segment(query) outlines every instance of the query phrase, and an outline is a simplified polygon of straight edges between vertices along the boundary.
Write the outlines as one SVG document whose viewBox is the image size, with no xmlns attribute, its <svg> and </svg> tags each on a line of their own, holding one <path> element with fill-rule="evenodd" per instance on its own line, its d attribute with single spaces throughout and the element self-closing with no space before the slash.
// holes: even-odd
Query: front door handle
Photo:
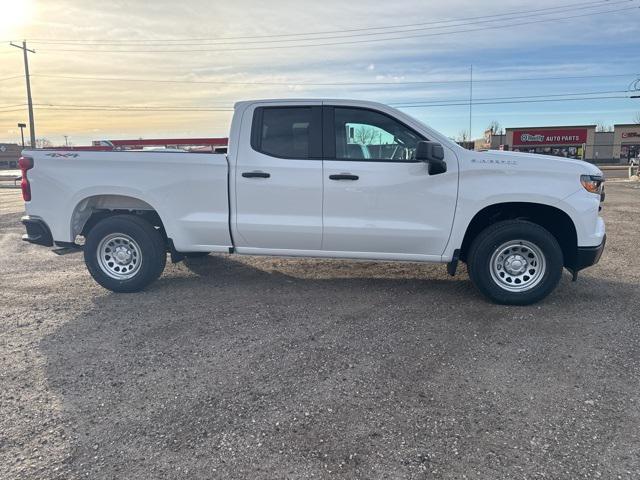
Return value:
<svg viewBox="0 0 640 480">
<path fill-rule="evenodd" d="M 270 174 L 265 172 L 259 171 L 253 171 L 251 172 L 244 172 L 242 173 L 242 177 L 247 178 L 270 178 Z"/>
<path fill-rule="evenodd" d="M 329 179 L 334 180 L 350 180 L 354 181 L 359 179 L 359 176 L 350 174 L 334 174 L 329 176 Z"/>
</svg>

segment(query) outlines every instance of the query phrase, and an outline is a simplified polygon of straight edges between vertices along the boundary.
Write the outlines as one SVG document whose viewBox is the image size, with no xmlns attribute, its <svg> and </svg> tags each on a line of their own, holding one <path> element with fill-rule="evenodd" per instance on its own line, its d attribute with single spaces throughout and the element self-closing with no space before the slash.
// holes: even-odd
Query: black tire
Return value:
<svg viewBox="0 0 640 480">
<path fill-rule="evenodd" d="M 474 240 L 468 253 L 468 269 L 471 280 L 481 293 L 496 303 L 512 305 L 528 305 L 542 300 L 556 288 L 561 278 L 564 263 L 562 250 L 555 237 L 547 230 L 541 226 L 531 222 L 520 220 L 510 220 L 497 223 L 486 228 Z M 519 288 L 523 290 L 511 291 Z"/>
<path fill-rule="evenodd" d="M 147 221 L 134 215 L 115 215 L 99 221 L 88 233 L 84 247 L 84 255 L 85 263 L 92 277 L 103 287 L 115 292 L 136 292 L 142 290 L 157 279 L 164 270 L 166 263 L 166 247 L 162 234 Z M 99 259 L 99 250 L 103 241 L 107 242 L 111 237 L 115 237 L 113 241 L 117 242 L 117 238 L 132 239 L 132 243 L 121 242 L 126 252 L 136 252 L 128 255 L 126 259 L 131 259 L 126 265 L 121 267 L 114 257 L 110 259 L 107 255 Z M 132 275 L 128 278 L 114 278 L 120 272 L 114 272 L 113 268 L 121 270 L 120 275 Z M 116 243 L 116 248 L 120 247 L 120 243 Z M 109 248 L 106 242 L 104 248 Z M 130 272 L 124 272 L 130 267 Z"/>
<path fill-rule="evenodd" d="M 208 256 L 210 252 L 187 252 L 182 254 L 189 259 L 194 259 L 203 258 Z"/>
</svg>

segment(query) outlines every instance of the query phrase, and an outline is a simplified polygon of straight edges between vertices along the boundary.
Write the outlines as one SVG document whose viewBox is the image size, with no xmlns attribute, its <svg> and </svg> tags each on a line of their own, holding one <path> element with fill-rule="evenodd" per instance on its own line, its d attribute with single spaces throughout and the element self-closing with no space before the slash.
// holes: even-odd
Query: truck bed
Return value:
<svg viewBox="0 0 640 480">
<path fill-rule="evenodd" d="M 179 251 L 226 251 L 232 245 L 229 230 L 228 184 L 228 166 L 226 154 L 194 154 L 183 152 L 97 152 L 46 150 L 25 150 L 22 155 L 33 158 L 34 167 L 28 172 L 32 195 L 31 201 L 25 204 L 28 216 L 46 218 L 55 242 L 73 242 L 92 209 L 154 210 L 162 217 L 167 235 Z"/>
</svg>

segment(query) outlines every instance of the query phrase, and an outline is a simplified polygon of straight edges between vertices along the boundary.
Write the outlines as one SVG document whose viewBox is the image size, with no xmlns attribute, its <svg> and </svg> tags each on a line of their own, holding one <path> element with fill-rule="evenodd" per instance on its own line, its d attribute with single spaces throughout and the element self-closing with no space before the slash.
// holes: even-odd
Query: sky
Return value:
<svg viewBox="0 0 640 480">
<path fill-rule="evenodd" d="M 630 99 L 627 91 L 640 74 L 640 0 L 541 0 L 537 2 L 477 0 L 367 2 L 334 0 L 292 2 L 288 0 L 182 1 L 0 0 L 0 142 L 19 142 L 18 122 L 28 123 L 22 52 L 8 44 L 25 40 L 37 53 L 29 55 L 37 137 L 62 145 L 66 135 L 70 144 L 81 145 L 100 139 L 227 136 L 234 101 L 261 98 L 347 98 L 371 100 L 395 105 L 454 139 L 470 127 L 469 97 L 473 86 L 472 137 L 480 137 L 488 124 L 496 120 L 504 127 L 632 123 L 640 110 L 640 99 Z M 468 82 L 473 64 L 473 83 Z"/>
</svg>

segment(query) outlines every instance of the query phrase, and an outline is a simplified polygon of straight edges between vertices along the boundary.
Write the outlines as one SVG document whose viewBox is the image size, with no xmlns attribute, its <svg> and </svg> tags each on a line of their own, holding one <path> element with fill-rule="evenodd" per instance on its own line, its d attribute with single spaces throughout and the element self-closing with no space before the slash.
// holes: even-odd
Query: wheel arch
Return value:
<svg viewBox="0 0 640 480">
<path fill-rule="evenodd" d="M 86 236 L 91 229 L 101 220 L 110 216 L 122 214 L 130 214 L 142 217 L 154 226 L 159 228 L 164 238 L 167 238 L 165 226 L 157 210 L 148 202 L 134 196 L 117 194 L 97 194 L 86 197 L 75 204 L 70 221 L 71 238 L 75 239 L 77 235 L 81 235 Z"/>
<path fill-rule="evenodd" d="M 545 204 L 529 202 L 503 202 L 487 206 L 477 212 L 467 227 L 460 249 L 460 259 L 466 262 L 469 250 L 474 239 L 486 228 L 490 225 L 500 221 L 517 219 L 529 221 L 545 228 L 554 236 L 560 245 L 563 253 L 565 267 L 571 268 L 575 265 L 577 252 L 577 232 L 575 224 L 569 215 L 559 208 Z"/>
</svg>

